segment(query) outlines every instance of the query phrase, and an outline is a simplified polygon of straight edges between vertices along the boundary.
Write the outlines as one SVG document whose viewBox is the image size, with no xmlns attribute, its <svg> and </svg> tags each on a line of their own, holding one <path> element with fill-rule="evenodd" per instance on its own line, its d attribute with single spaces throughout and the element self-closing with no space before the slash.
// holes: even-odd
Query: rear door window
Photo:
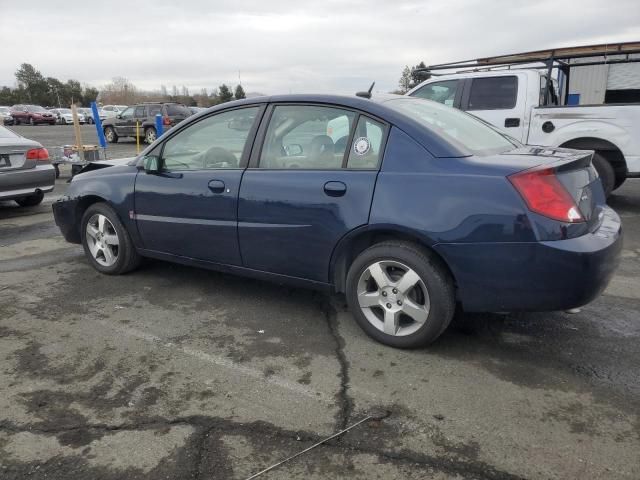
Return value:
<svg viewBox="0 0 640 480">
<path fill-rule="evenodd" d="M 162 110 L 161 105 L 150 105 L 149 107 L 148 105 L 149 114 L 147 114 L 151 117 L 155 117 L 155 115 L 163 113 L 162 112 Z"/>
<path fill-rule="evenodd" d="M 501 76 L 497 77 L 475 78 L 472 80 L 468 103 L 466 110 L 489 110 L 512 109 L 516 106 L 518 85 L 518 80 L 516 76 Z"/>
<path fill-rule="evenodd" d="M 188 117 L 191 113 L 187 107 L 183 105 L 177 104 L 168 104 L 167 106 L 166 104 L 167 115 L 172 116 L 183 116 Z"/>
<path fill-rule="evenodd" d="M 430 100 L 450 106 L 454 106 L 455 99 L 458 88 L 459 80 L 446 80 L 448 81 L 434 82 L 426 85 L 420 89 L 412 93 L 411 96 L 413 96 Z"/>
<path fill-rule="evenodd" d="M 147 115 L 145 115 L 146 107 L 144 106 L 138 106 L 135 108 L 135 112 L 134 116 L 137 118 L 143 118 Z"/>
</svg>

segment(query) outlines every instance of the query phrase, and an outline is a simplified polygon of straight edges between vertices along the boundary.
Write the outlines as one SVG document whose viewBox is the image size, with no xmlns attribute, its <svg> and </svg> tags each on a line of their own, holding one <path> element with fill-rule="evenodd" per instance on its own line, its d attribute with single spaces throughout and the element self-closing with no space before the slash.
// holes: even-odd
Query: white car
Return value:
<svg viewBox="0 0 640 480">
<path fill-rule="evenodd" d="M 67 108 L 56 108 L 49 111 L 54 114 L 57 119 L 57 123 L 64 125 L 73 124 L 73 117 L 71 109 Z M 86 119 L 83 113 L 78 112 L 77 114 L 79 123 L 82 124 L 86 123 Z"/>
<path fill-rule="evenodd" d="M 93 112 L 91 108 L 79 108 L 78 111 L 84 115 L 86 120 L 88 124 L 94 124 L 95 122 L 93 116 Z M 101 121 L 104 121 L 107 117 L 105 113 L 102 109 L 98 108 L 98 114 Z"/>
<path fill-rule="evenodd" d="M 0 106 L 0 126 L 4 125 L 2 124 L 7 124 L 12 125 L 14 122 L 13 118 L 11 115 L 11 111 L 10 107 L 6 106 Z"/>
<path fill-rule="evenodd" d="M 113 118 L 124 111 L 127 107 L 126 105 L 106 105 L 102 107 L 102 111 L 104 112 L 105 116 L 105 118 Z"/>
<path fill-rule="evenodd" d="M 466 111 L 493 125 L 522 143 L 547 147 L 562 147 L 594 151 L 593 164 L 600 176 L 607 196 L 628 178 L 640 178 L 640 104 L 566 105 L 557 93 L 556 82 L 551 81 L 547 84 L 546 72 L 522 68 L 509 70 L 481 71 L 437 75 L 421 83 L 406 94 L 427 99 Z"/>
</svg>

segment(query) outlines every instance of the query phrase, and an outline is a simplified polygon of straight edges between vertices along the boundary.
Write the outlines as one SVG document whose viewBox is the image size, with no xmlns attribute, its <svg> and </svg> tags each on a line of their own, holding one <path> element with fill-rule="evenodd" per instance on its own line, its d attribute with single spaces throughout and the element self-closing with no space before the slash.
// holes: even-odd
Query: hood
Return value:
<svg viewBox="0 0 640 480">
<path fill-rule="evenodd" d="M 76 175 L 83 173 L 94 171 L 110 167 L 127 165 L 132 162 L 136 160 L 136 156 L 116 159 L 95 161 L 89 163 L 80 170 Z"/>
</svg>

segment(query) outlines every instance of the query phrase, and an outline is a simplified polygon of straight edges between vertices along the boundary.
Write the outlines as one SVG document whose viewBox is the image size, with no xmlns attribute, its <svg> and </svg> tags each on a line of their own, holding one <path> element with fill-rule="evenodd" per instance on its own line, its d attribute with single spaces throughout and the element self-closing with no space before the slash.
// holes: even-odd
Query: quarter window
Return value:
<svg viewBox="0 0 640 480">
<path fill-rule="evenodd" d="M 163 155 L 164 168 L 170 170 L 226 169 L 233 168 L 238 168 L 251 130 L 256 120 L 259 107 L 250 107 L 225 112 L 210 116 L 194 124 L 167 140 L 164 146 Z"/>
<path fill-rule="evenodd" d="M 504 76 L 500 77 L 473 78 L 472 82 L 467 110 L 487 110 L 510 109 L 514 108 L 516 104 L 518 83 L 516 76 Z"/>
<path fill-rule="evenodd" d="M 449 81 L 436 82 L 428 84 L 423 87 L 410 95 L 438 102 L 450 106 L 454 106 L 454 102 L 458 86 L 458 80 L 447 80 Z"/>
<path fill-rule="evenodd" d="M 331 107 L 300 105 L 298 106 L 277 106 L 273 111 L 262 150 L 259 164 L 260 168 L 281 169 L 338 169 L 342 167 L 349 137 L 356 114 L 350 111 Z"/>
<path fill-rule="evenodd" d="M 378 166 L 382 152 L 381 152 L 384 129 L 382 124 L 366 117 L 361 116 L 358 122 L 353 138 L 348 159 L 347 167 L 353 169 L 376 169 Z"/>
</svg>

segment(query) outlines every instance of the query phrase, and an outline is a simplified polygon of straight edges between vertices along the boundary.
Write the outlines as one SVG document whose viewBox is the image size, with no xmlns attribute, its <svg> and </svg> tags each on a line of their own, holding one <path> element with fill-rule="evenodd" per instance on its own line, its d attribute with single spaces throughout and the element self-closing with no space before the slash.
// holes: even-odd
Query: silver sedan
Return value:
<svg viewBox="0 0 640 480">
<path fill-rule="evenodd" d="M 25 138 L 0 125 L 0 200 L 14 200 L 21 206 L 34 206 L 41 202 L 45 193 L 53 190 L 55 185 L 55 170 L 49 159 L 48 151 L 39 143 Z"/>
</svg>

